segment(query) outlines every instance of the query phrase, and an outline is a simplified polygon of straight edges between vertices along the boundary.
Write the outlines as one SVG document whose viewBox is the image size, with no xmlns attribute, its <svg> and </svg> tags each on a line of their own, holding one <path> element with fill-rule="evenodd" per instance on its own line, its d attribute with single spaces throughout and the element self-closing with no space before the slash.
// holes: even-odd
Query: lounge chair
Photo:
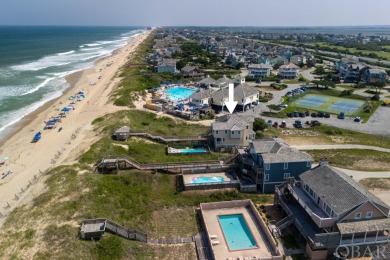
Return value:
<svg viewBox="0 0 390 260">
<path fill-rule="evenodd" d="M 211 243 L 213 245 L 219 245 L 220 242 L 217 240 L 212 240 Z"/>
<path fill-rule="evenodd" d="M 217 235 L 209 235 L 210 239 L 216 239 L 217 237 Z"/>
</svg>

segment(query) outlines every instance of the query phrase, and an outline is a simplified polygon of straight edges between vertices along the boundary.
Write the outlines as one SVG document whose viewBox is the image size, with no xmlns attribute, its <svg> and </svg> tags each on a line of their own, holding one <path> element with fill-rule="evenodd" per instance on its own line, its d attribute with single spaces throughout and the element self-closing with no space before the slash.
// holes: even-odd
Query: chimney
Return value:
<svg viewBox="0 0 390 260">
<path fill-rule="evenodd" d="M 321 158 L 319 162 L 319 166 L 322 166 L 329 165 L 329 162 L 327 158 Z"/>
</svg>

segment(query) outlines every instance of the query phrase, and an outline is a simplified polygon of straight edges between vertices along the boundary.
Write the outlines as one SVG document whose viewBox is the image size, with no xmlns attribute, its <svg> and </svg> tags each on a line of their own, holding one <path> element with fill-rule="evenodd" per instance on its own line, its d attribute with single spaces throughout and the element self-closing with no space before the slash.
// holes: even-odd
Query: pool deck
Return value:
<svg viewBox="0 0 390 260">
<path fill-rule="evenodd" d="M 197 177 L 223 177 L 225 181 L 225 182 L 229 182 L 235 179 L 229 174 L 224 172 L 218 172 L 216 173 L 212 173 L 194 174 L 184 174 L 183 177 L 184 183 L 185 185 L 190 184 L 194 184 L 190 181 L 192 181 L 192 178 Z"/>
<path fill-rule="evenodd" d="M 209 236 L 211 241 L 211 250 L 214 255 L 215 259 L 236 259 L 248 257 L 251 259 L 260 259 L 267 258 L 271 259 L 274 255 L 274 259 L 278 259 L 272 252 L 272 247 L 264 231 L 259 224 L 253 214 L 254 214 L 251 209 L 245 206 L 239 206 L 235 207 L 219 208 L 202 210 L 203 219 Z M 258 247 L 247 249 L 230 251 L 227 243 L 226 243 L 224 235 L 219 223 L 218 216 L 223 215 L 230 215 L 233 214 L 241 214 L 243 215 L 252 234 L 256 241 Z"/>
</svg>

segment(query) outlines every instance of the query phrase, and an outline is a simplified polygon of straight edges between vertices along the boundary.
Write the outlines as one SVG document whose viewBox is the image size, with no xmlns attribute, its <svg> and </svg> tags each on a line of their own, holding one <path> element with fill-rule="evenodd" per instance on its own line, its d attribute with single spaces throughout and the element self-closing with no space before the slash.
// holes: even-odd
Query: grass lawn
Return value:
<svg viewBox="0 0 390 260">
<path fill-rule="evenodd" d="M 116 129 L 123 126 L 127 126 L 131 128 L 131 130 L 144 131 L 154 135 L 161 135 L 166 137 L 179 136 L 197 136 L 208 133 L 210 128 L 206 126 L 194 124 L 189 124 L 181 120 L 177 120 L 164 116 L 159 116 L 154 113 L 136 110 L 129 110 L 125 111 L 122 111 L 100 117 L 93 121 L 96 131 L 100 131 L 107 135 L 111 134 Z"/>
<path fill-rule="evenodd" d="M 201 202 L 209 202 L 239 199 L 252 199 L 255 204 L 261 204 L 272 203 L 273 197 L 269 195 L 243 194 L 236 191 L 203 191 L 178 193 L 175 188 L 176 176 L 164 174 L 151 174 L 134 171 L 128 172 L 123 172 L 119 175 L 102 175 L 93 173 L 93 169 L 82 165 L 74 165 L 55 168 L 47 174 L 47 189 L 30 203 L 18 208 L 11 213 L 0 233 L 0 259 L 24 259 L 28 258 L 49 259 L 196 259 L 196 254 L 192 245 L 164 246 L 151 246 L 138 242 L 130 241 L 107 234 L 98 242 L 78 240 L 79 223 L 84 219 L 101 217 L 110 219 L 128 228 L 135 228 L 147 232 L 150 237 L 191 236 L 198 233 L 195 215 L 195 210 Z"/>
<path fill-rule="evenodd" d="M 264 137 L 271 137 L 276 136 L 280 138 L 285 139 L 287 143 L 292 144 L 298 145 L 303 143 L 312 145 L 317 143 L 321 140 L 321 144 L 357 144 L 381 147 L 386 148 L 390 148 L 390 138 L 379 136 L 371 135 L 350 130 L 349 130 L 323 125 L 315 127 L 296 129 L 297 128 L 286 129 L 282 129 L 268 128 L 263 134 Z M 313 142 L 308 142 L 308 139 L 313 139 Z"/>
<path fill-rule="evenodd" d="M 371 150 L 355 149 L 333 149 L 329 150 L 315 150 L 305 151 L 312 156 L 314 160 L 318 162 L 322 158 L 327 158 L 331 165 L 343 168 L 364 171 L 387 171 L 390 167 L 390 153 L 383 152 Z"/>
<path fill-rule="evenodd" d="M 375 188 L 383 190 L 389 190 L 390 188 L 390 178 L 367 178 L 359 181 L 359 183 L 370 189 L 374 189 Z"/>
</svg>

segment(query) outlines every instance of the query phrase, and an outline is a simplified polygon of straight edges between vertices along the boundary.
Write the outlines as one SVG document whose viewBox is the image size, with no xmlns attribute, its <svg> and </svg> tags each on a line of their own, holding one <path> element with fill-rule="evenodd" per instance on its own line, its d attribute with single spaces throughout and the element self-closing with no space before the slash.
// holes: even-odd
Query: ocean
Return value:
<svg viewBox="0 0 390 260">
<path fill-rule="evenodd" d="M 125 45 L 131 37 L 142 32 L 146 28 L 136 27 L 86 27 L 32 26 L 0 26 L 0 137 L 5 134 L 5 130 L 24 116 L 33 111 L 48 101 L 60 96 L 63 90 L 70 86 L 65 80 L 65 76 L 92 66 L 94 62 L 100 58 L 108 56 L 115 50 Z"/>
</svg>

